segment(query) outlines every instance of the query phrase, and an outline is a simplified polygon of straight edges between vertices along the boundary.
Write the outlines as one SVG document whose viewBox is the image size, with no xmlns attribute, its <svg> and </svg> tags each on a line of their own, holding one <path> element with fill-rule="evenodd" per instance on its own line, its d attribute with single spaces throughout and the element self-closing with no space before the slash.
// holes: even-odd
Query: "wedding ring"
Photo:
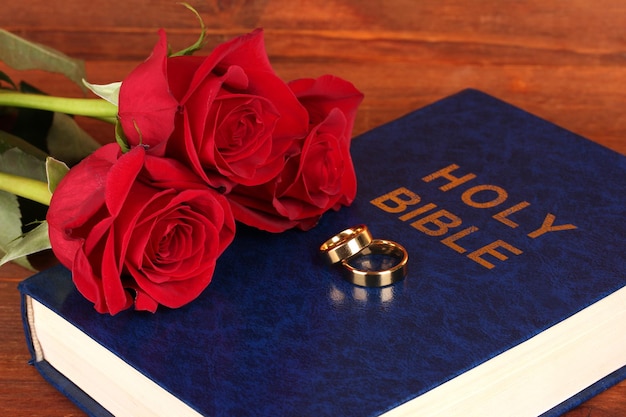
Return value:
<svg viewBox="0 0 626 417">
<path fill-rule="evenodd" d="M 347 269 L 347 280 L 354 284 L 365 287 L 381 287 L 389 285 L 403 279 L 407 273 L 408 253 L 404 247 L 397 243 L 392 241 L 379 239 L 374 239 L 369 245 L 358 253 L 358 255 L 345 259 L 341 261 L 342 266 Z M 380 260 L 369 259 L 375 256 L 379 256 Z"/>
<path fill-rule="evenodd" d="M 366 225 L 358 225 L 342 231 L 324 242 L 319 248 L 322 253 L 331 264 L 337 263 L 358 253 L 369 245 L 372 241 L 372 236 Z"/>
</svg>

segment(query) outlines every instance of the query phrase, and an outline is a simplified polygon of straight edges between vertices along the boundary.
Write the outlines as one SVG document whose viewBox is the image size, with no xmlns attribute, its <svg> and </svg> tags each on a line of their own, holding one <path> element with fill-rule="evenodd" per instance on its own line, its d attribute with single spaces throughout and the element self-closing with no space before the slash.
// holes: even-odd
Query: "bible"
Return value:
<svg viewBox="0 0 626 417">
<path fill-rule="evenodd" d="M 24 323 L 34 367 L 91 416 L 243 416 L 252 415 L 311 416 L 333 415 L 354 416 L 557 416 L 626 377 L 626 157 L 477 90 L 464 90 L 354 138 L 352 153 L 358 180 L 358 195 L 352 206 L 325 214 L 313 230 L 271 234 L 239 226 L 235 240 L 218 261 L 213 281 L 197 300 L 177 310 L 161 308 L 154 314 L 126 310 L 114 316 L 99 315 L 73 286 L 70 272 L 60 265 L 22 281 Z M 345 280 L 341 267 L 327 264 L 319 255 L 320 244 L 343 229 L 359 224 L 366 224 L 374 237 L 399 242 L 409 253 L 407 278 L 381 288 L 360 287 Z"/>
</svg>

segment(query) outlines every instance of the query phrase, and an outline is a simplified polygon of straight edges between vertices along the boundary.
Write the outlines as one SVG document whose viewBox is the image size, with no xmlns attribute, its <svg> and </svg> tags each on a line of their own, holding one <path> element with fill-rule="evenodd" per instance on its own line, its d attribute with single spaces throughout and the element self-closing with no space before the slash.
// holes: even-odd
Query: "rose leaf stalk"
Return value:
<svg viewBox="0 0 626 417">
<path fill-rule="evenodd" d="M 0 106 L 31 108 L 75 115 L 91 117 L 109 122 L 114 122 L 118 112 L 118 107 L 111 103 L 103 99 L 97 98 L 73 98 L 49 96 L 37 94 L 10 92 L 0 92 Z"/>
<path fill-rule="evenodd" d="M 0 190 L 6 191 L 13 194 L 38 202 L 45 205 L 50 205 L 51 195 L 47 183 L 45 182 L 25 177 L 0 172 Z"/>
</svg>

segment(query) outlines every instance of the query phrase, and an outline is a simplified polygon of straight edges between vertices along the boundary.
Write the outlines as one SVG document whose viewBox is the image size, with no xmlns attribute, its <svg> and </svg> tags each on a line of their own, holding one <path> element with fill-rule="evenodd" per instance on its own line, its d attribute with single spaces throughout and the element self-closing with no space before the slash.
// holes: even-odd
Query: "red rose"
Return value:
<svg viewBox="0 0 626 417">
<path fill-rule="evenodd" d="M 189 166 L 210 185 L 227 191 L 237 184 L 252 186 L 267 182 L 281 172 L 286 157 L 291 155 L 294 140 L 306 136 L 309 121 L 307 111 L 299 102 L 287 84 L 280 80 L 271 67 L 264 47 L 262 30 L 257 30 L 247 35 L 242 36 L 220 45 L 207 57 L 184 56 L 168 57 L 165 33 L 160 31 L 160 40 L 150 57 L 123 81 L 119 101 L 119 118 L 130 145 L 145 144 L 155 149 L 149 152 L 173 156 Z"/>
<path fill-rule="evenodd" d="M 211 280 L 217 258 L 234 238 L 234 220 L 228 203 L 223 196 L 208 187 L 196 175 L 174 160 L 147 155 L 143 147 L 136 147 L 122 155 L 116 143 L 104 146 L 70 170 L 54 192 L 47 217 L 52 248 L 59 260 L 72 271 L 73 279 L 80 292 L 95 305 L 96 311 L 114 314 L 135 304 L 135 309 L 155 311 L 159 303 L 168 307 L 179 307 L 194 299 L 204 290 Z"/>
<path fill-rule="evenodd" d="M 352 84 L 333 76 L 324 76 L 315 80 L 301 80 L 289 83 L 309 113 L 311 121 L 315 124 L 306 138 L 301 144 L 300 152 L 287 160 L 284 171 L 272 181 L 257 187 L 238 186 L 227 196 L 231 202 L 236 219 L 244 223 L 267 231 L 280 232 L 293 227 L 297 227 L 306 230 L 315 226 L 322 214 L 330 209 L 337 209 L 342 205 L 351 205 L 356 193 L 356 178 L 349 150 L 355 115 L 363 96 Z"/>
</svg>

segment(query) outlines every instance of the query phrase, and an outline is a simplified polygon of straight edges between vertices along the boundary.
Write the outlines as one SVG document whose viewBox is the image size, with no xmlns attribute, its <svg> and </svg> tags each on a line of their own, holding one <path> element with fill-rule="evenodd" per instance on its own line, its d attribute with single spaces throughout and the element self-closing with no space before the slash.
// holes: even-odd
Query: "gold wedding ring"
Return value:
<svg viewBox="0 0 626 417">
<path fill-rule="evenodd" d="M 341 264 L 347 271 L 347 279 L 352 283 L 359 286 L 370 287 L 381 287 L 390 285 L 404 278 L 407 273 L 408 253 L 404 247 L 397 243 L 392 241 L 380 239 L 374 239 L 367 247 L 361 250 L 357 256 L 342 259 Z M 354 261 L 361 261 L 361 264 L 365 264 L 364 258 L 372 255 L 380 255 L 393 259 L 392 264 L 387 268 L 382 262 L 379 269 L 360 269 L 353 265 Z"/>
<path fill-rule="evenodd" d="M 353 227 L 346 229 L 335 235 L 323 243 L 319 248 L 322 253 L 331 264 L 334 264 L 351 257 L 362 251 L 365 248 L 369 246 L 372 241 L 372 236 L 366 225 L 358 225 Z"/>
</svg>

